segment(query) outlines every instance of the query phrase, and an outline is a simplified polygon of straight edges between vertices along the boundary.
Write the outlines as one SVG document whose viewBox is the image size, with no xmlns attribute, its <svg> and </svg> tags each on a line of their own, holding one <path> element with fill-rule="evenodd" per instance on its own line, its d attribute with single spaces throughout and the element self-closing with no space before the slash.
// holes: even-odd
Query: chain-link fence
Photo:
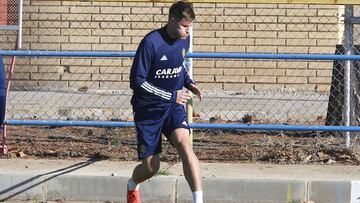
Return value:
<svg viewBox="0 0 360 203">
<path fill-rule="evenodd" d="M 194 78 L 204 92 L 204 101 L 194 100 L 194 115 L 196 121 L 254 123 L 324 124 L 327 116 L 335 117 L 337 124 L 341 124 L 341 113 L 328 112 L 332 104 L 337 112 L 341 107 L 343 95 L 342 86 L 344 64 L 337 61 L 290 60 L 211 59 L 194 59 Z M 15 72 L 8 101 L 8 119 L 49 119 L 72 120 L 132 120 L 132 113 L 130 103 L 131 91 L 128 86 L 130 68 L 133 58 L 21 57 L 16 60 Z M 194 45 L 193 52 L 290 53 L 315 54 L 344 54 L 340 50 L 344 41 L 344 22 L 345 6 L 341 5 L 269 4 L 234 4 L 212 3 L 193 3 L 197 17 L 193 27 Z M 135 51 L 139 42 L 145 34 L 166 24 L 169 3 L 98 2 L 46 1 L 26 0 L 24 4 L 23 35 L 22 45 L 24 50 L 91 51 Z M 9 30 L 0 30 L 0 50 L 12 50 L 16 41 L 16 32 Z M 358 27 L 354 26 L 354 43 L 356 45 L 359 33 Z M 328 102 L 332 93 L 336 94 L 335 101 Z M 10 64 L 10 58 L 5 58 L 6 65 Z M 354 14 L 360 13 L 355 6 Z"/>
</svg>

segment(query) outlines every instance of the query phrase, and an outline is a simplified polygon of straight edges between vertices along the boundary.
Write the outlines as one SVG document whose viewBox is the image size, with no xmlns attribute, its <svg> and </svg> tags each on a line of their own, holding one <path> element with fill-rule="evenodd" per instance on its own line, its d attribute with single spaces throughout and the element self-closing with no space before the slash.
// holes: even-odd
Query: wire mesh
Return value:
<svg viewBox="0 0 360 203">
<path fill-rule="evenodd" d="M 0 26 L 13 26 L 18 25 L 18 21 L 19 15 L 18 17 L 19 5 L 19 0 L 1 0 L 0 3 Z"/>
<path fill-rule="evenodd" d="M 324 125 L 327 117 L 331 116 L 341 124 L 342 118 L 341 111 L 334 114 L 329 113 L 330 106 L 334 105 L 334 111 L 340 111 L 336 105 L 343 103 L 342 97 L 336 97 L 334 101 L 328 102 L 331 94 L 343 94 L 341 82 L 344 70 L 334 71 L 335 66 L 344 67 L 340 61 L 214 59 L 194 59 L 194 78 L 204 92 L 204 99 L 201 103 L 195 99 L 194 108 L 195 121 L 202 122 L 279 123 L 294 124 L 317 124 Z M 18 58 L 8 103 L 8 119 L 132 120 L 130 102 L 131 92 L 127 84 L 132 58 Z M 245 4 L 195 3 L 194 8 L 197 16 L 194 26 L 194 52 L 231 52 L 266 53 L 343 54 L 337 50 L 344 40 L 344 19 L 345 7 L 341 5 L 269 4 Z M 149 32 L 166 24 L 169 3 L 99 2 L 43 1 L 28 0 L 24 4 L 23 50 L 87 51 L 135 51 L 142 37 Z M 0 30 L 0 49 L 5 50 L 13 49 L 16 39 L 16 34 L 8 30 Z M 357 24 L 354 28 L 354 45 L 358 40 L 359 30 Z M 359 9 L 354 7 L 356 16 Z M 9 64 L 10 60 L 6 58 L 5 63 Z"/>
</svg>

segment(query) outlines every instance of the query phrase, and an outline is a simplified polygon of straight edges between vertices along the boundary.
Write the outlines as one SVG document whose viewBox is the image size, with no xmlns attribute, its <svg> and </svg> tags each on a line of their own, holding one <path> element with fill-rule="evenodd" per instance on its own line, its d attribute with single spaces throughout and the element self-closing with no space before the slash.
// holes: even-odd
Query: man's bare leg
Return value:
<svg viewBox="0 0 360 203">
<path fill-rule="evenodd" d="M 184 128 L 179 128 L 174 130 L 169 139 L 177 150 L 182 161 L 183 169 L 185 177 L 187 181 L 194 196 L 194 202 L 199 203 L 197 202 L 203 203 L 201 178 L 199 162 L 194 152 L 190 141 L 189 130 Z"/>
<path fill-rule="evenodd" d="M 154 175 L 156 174 L 159 169 L 160 165 L 160 160 L 159 155 L 152 155 L 154 156 L 147 157 L 142 159 L 142 163 L 136 166 L 134 170 L 133 169 L 132 179 L 134 183 L 139 184 L 150 178 Z"/>
</svg>

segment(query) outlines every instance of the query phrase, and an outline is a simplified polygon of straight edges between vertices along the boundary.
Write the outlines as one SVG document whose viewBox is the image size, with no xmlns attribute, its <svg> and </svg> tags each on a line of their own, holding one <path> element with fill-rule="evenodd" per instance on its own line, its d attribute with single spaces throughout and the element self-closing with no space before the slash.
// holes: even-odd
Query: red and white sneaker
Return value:
<svg viewBox="0 0 360 203">
<path fill-rule="evenodd" d="M 140 195 L 139 190 L 128 190 L 127 193 L 127 203 L 141 203 Z"/>
</svg>

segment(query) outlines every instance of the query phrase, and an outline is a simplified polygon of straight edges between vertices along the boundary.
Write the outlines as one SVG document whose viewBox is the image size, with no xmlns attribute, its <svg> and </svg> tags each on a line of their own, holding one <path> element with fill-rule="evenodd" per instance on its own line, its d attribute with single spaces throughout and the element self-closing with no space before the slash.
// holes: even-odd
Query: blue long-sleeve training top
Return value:
<svg viewBox="0 0 360 203">
<path fill-rule="evenodd" d="M 133 96 L 131 100 L 131 104 L 136 106 L 151 105 L 166 105 L 176 103 L 176 91 L 188 86 L 192 83 L 194 83 L 190 78 L 185 68 L 184 62 L 186 53 L 189 48 L 190 39 L 189 35 L 186 39 L 171 39 L 166 30 L 166 26 L 151 32 L 144 37 L 140 43 L 135 55 L 132 66 L 130 76 L 130 87 L 133 91 Z"/>
</svg>

